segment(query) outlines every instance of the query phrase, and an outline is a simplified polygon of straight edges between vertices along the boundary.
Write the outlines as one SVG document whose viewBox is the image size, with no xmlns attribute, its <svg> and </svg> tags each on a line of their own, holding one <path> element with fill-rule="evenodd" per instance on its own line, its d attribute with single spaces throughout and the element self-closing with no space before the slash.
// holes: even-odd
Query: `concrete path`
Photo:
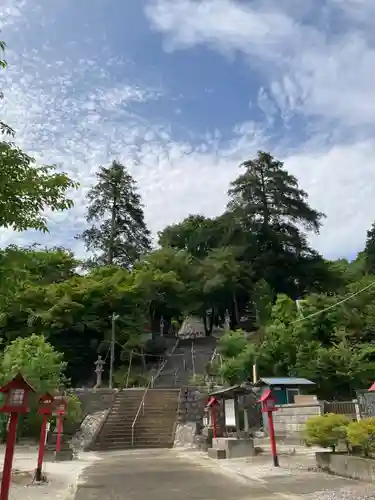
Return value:
<svg viewBox="0 0 375 500">
<path fill-rule="evenodd" d="M 75 500 L 250 500 L 271 500 L 324 499 L 326 493 L 330 499 L 349 499 L 373 498 L 367 486 L 356 482 L 324 475 L 319 473 L 286 474 L 281 470 L 270 475 L 269 478 L 251 477 L 218 465 L 215 461 L 203 460 L 196 454 L 185 454 L 169 450 L 121 452 L 101 455 L 102 459 L 91 466 L 84 471 L 77 489 Z"/>
</svg>

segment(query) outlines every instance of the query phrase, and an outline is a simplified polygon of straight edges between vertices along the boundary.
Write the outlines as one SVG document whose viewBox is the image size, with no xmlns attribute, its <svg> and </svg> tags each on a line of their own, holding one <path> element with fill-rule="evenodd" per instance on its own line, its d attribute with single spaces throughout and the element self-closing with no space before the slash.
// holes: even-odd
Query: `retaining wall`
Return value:
<svg viewBox="0 0 375 500">
<path fill-rule="evenodd" d="M 297 436 L 302 434 L 304 430 L 306 421 L 312 416 L 320 415 L 323 413 L 321 404 L 318 402 L 307 404 L 290 404 L 279 406 L 277 411 L 273 413 L 275 433 L 280 436 Z M 267 418 L 266 413 L 264 418 Z"/>
<path fill-rule="evenodd" d="M 370 482 L 375 482 L 375 460 L 361 457 L 344 454 L 327 452 L 316 452 L 316 460 L 318 469 L 333 474 L 349 478 Z"/>
</svg>

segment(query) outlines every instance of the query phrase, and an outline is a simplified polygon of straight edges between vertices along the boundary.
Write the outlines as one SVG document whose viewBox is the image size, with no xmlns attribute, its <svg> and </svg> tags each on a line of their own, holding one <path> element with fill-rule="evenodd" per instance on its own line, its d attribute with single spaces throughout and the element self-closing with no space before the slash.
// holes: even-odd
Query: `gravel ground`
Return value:
<svg viewBox="0 0 375 500">
<path fill-rule="evenodd" d="M 326 490 L 320 491 L 306 497 L 306 500 L 371 500 L 375 500 L 375 487 L 372 485 L 359 483 L 354 486 L 352 486 L 340 489 L 334 491 L 330 490 Z"/>
</svg>

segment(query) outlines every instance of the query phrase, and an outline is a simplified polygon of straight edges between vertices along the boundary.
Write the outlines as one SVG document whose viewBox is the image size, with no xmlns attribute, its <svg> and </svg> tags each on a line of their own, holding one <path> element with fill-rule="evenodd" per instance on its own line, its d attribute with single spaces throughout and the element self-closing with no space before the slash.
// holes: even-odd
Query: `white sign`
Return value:
<svg viewBox="0 0 375 500">
<path fill-rule="evenodd" d="M 225 423 L 226 427 L 235 427 L 236 425 L 235 414 L 235 410 L 234 399 L 227 399 L 229 400 L 225 400 Z"/>
</svg>

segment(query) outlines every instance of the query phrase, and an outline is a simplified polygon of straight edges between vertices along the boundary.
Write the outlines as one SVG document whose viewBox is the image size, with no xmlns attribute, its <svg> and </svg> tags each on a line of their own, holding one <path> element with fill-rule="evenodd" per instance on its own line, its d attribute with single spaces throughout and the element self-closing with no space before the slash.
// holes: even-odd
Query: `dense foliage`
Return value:
<svg viewBox="0 0 375 500">
<path fill-rule="evenodd" d="M 98 167 L 97 183 L 88 193 L 87 228 L 78 238 L 83 239 L 89 252 L 87 262 L 80 262 L 69 249 L 9 246 L 0 250 L 0 330 L 3 350 L 16 340 L 42 336 L 64 359 L 64 376 L 73 384 L 87 383 L 93 373 L 93 364 L 99 351 L 107 361 L 108 343 L 115 313 L 117 379 L 120 386 L 129 375 L 127 368 L 130 358 L 139 373 L 130 373 L 131 378 L 144 376 L 146 357 L 162 353 L 165 345 L 147 337 L 146 332 L 160 333 L 161 319 L 165 331 L 178 327 L 184 316 L 191 314 L 202 318 L 208 336 L 214 327 L 222 326 L 229 311 L 231 332 L 220 341 L 222 363 L 210 368 L 228 383 L 249 379 L 255 362 L 261 375 L 299 375 L 314 379 L 319 396 L 331 399 L 351 396 L 355 389 L 369 386 L 375 371 L 375 253 L 374 225 L 368 232 L 365 248 L 352 263 L 342 259 L 332 262 L 327 261 L 309 245 L 308 234 L 319 230 L 325 216 L 309 206 L 308 197 L 282 163 L 269 153 L 260 151 L 257 156 L 243 162 L 239 176 L 229 185 L 227 209 L 216 218 L 207 218 L 200 214 L 193 214 L 159 232 L 158 249 L 152 249 L 150 234 L 145 222 L 141 199 L 134 180 L 123 165 L 116 161 L 107 167 Z M 29 228 L 48 230 L 43 213 L 46 208 L 57 210 L 68 209 L 72 202 L 66 195 L 68 188 L 76 186 L 73 180 L 49 167 L 40 167 L 14 144 L 4 139 L 0 144 L 0 226 L 23 230 Z M 7 125 L 0 122 L 5 137 L 13 132 Z"/>
</svg>

